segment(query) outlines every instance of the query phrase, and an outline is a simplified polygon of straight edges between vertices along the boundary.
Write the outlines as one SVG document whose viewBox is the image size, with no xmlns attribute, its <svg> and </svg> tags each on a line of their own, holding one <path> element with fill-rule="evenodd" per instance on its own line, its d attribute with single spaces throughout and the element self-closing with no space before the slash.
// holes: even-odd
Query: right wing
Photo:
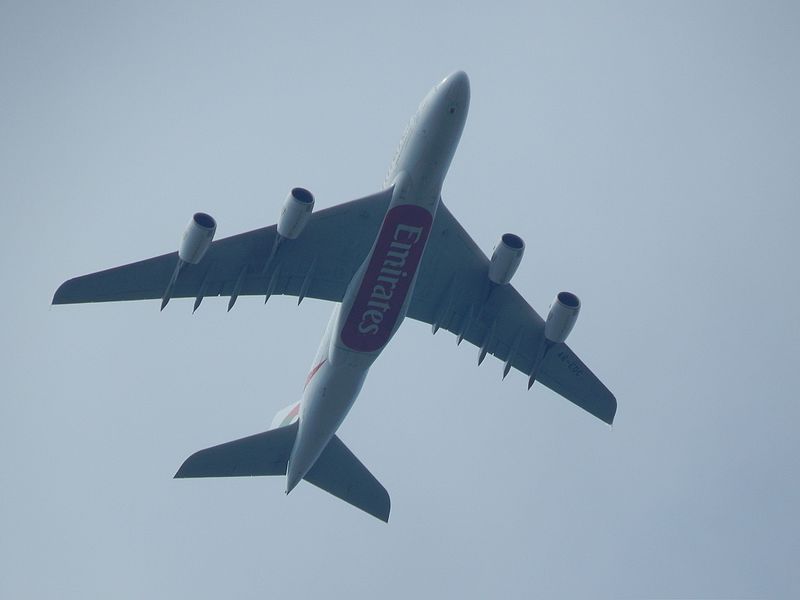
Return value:
<svg viewBox="0 0 800 600">
<path fill-rule="evenodd" d="M 277 234 L 275 225 L 236 235 L 213 242 L 201 262 L 196 265 L 188 264 L 182 269 L 174 286 L 171 297 L 192 297 L 200 300 L 207 296 L 255 295 L 276 294 L 340 301 L 353 275 L 370 250 L 391 197 L 391 188 L 375 194 L 313 213 L 302 234 L 297 239 L 286 241 L 270 261 L 267 273 L 262 272 Z M 177 251 L 164 255 L 68 280 L 55 293 L 52 304 L 62 304 L 151 299 L 162 299 L 177 262 Z"/>
<path fill-rule="evenodd" d="M 408 314 L 412 318 L 450 331 L 479 348 L 479 364 L 488 353 L 506 362 L 504 374 L 512 367 L 530 376 L 585 410 L 609 424 L 613 422 L 617 406 L 615 397 L 565 343 L 552 345 L 537 365 L 544 340 L 544 321 L 511 284 L 491 287 L 488 277 L 489 260 L 440 200 L 424 257 L 419 272 Z"/>
</svg>

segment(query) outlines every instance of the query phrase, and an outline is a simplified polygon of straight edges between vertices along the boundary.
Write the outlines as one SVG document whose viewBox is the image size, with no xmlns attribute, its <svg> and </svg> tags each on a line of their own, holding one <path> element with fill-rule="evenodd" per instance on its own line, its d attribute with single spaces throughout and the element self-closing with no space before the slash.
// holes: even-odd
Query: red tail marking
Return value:
<svg viewBox="0 0 800 600">
<path fill-rule="evenodd" d="M 328 359 L 324 359 L 312 369 L 308 375 L 305 382 L 304 390 L 310 382 L 322 366 L 326 361 Z"/>
</svg>

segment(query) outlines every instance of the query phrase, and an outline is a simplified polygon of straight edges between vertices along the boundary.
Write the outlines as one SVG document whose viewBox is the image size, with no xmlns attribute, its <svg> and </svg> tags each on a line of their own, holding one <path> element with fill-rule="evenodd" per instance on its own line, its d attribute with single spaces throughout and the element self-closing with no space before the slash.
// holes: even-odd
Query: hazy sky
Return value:
<svg viewBox="0 0 800 600">
<path fill-rule="evenodd" d="M 653 597 L 800 597 L 800 437 L 798 224 L 800 216 L 800 4 L 793 2 L 413 3 L 0 2 L 0 271 L 4 285 L 0 347 L 0 598 Z M 242 298 L 228 315 L 225 299 L 209 299 L 191 316 L 191 300 L 175 300 L 160 314 L 157 302 L 48 307 L 54 290 L 69 277 L 174 250 L 193 210 L 215 215 L 219 237 L 274 223 L 288 189 L 299 184 L 314 191 L 319 209 L 378 190 L 405 125 L 430 87 L 455 68 L 467 71 L 473 84 L 470 117 L 443 192 L 446 203 L 487 253 L 501 233 L 512 230 L 527 241 L 527 254 L 513 283 L 541 313 L 558 290 L 575 291 L 584 305 L 570 345 L 619 398 L 614 429 L 515 372 L 501 383 L 502 363 L 491 359 L 476 367 L 477 350 L 409 319 L 373 368 L 340 436 L 391 492 L 392 514 L 388 526 L 304 482 L 287 498 L 282 478 L 172 480 L 182 460 L 198 449 L 266 429 L 276 411 L 297 399 L 331 307 L 314 300 Z"/>
</svg>

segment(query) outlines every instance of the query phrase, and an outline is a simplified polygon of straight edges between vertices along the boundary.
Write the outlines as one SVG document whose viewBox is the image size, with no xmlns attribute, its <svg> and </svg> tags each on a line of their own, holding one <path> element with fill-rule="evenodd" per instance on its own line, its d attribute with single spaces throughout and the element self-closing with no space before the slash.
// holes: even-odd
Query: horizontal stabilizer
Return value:
<svg viewBox="0 0 800 600">
<path fill-rule="evenodd" d="M 176 474 L 174 478 L 285 475 L 288 461 L 295 439 L 298 426 L 295 424 L 253 435 L 196 452 L 185 461 Z"/>
<path fill-rule="evenodd" d="M 222 444 L 196 452 L 185 461 L 176 474 L 175 478 L 225 477 L 241 476 L 286 475 L 287 465 L 298 430 L 298 422 L 289 425 Z M 304 479 L 335 496 L 386 522 L 390 511 L 390 499 L 387 491 L 336 435 L 334 436 Z"/>
<path fill-rule="evenodd" d="M 334 436 L 314 465 L 304 478 L 312 484 L 382 520 L 388 522 L 390 507 L 389 493 L 338 437 Z"/>
</svg>

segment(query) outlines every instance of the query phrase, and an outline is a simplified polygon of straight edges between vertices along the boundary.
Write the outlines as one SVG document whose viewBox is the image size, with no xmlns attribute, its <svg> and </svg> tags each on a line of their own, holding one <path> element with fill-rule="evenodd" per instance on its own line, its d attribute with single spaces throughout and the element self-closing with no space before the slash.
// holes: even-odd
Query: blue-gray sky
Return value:
<svg viewBox="0 0 800 600">
<path fill-rule="evenodd" d="M 800 10 L 795 2 L 421 3 L 119 3 L 5 2 L 0 7 L 0 270 L 5 288 L 2 297 L 0 437 L 0 596 L 9 598 L 340 597 L 798 597 L 800 541 L 798 457 L 800 323 L 797 226 L 800 221 Z M 290 186 L 312 188 L 321 208 L 377 190 L 405 125 L 428 89 L 455 68 L 468 71 L 473 86 L 470 116 L 442 196 L 450 208 L 487 252 L 504 230 L 526 238 L 528 252 L 514 283 L 540 313 L 561 288 L 579 293 L 584 307 L 570 344 L 617 395 L 620 409 L 612 429 L 514 372 L 501 384 L 502 364 L 488 360 L 478 369 L 475 349 L 409 319 L 375 366 L 340 435 L 391 492 L 393 507 L 388 527 L 305 483 L 286 498 L 279 478 L 177 481 L 170 478 L 190 452 L 267 428 L 274 412 L 297 398 L 331 307 L 320 302 L 242 298 L 228 315 L 223 299 L 208 299 L 193 317 L 190 301 L 175 301 L 161 314 L 155 302 L 48 308 L 55 287 L 69 277 L 173 250 L 192 211 L 205 210 L 217 217 L 220 237 L 272 223 Z"/>
</svg>

